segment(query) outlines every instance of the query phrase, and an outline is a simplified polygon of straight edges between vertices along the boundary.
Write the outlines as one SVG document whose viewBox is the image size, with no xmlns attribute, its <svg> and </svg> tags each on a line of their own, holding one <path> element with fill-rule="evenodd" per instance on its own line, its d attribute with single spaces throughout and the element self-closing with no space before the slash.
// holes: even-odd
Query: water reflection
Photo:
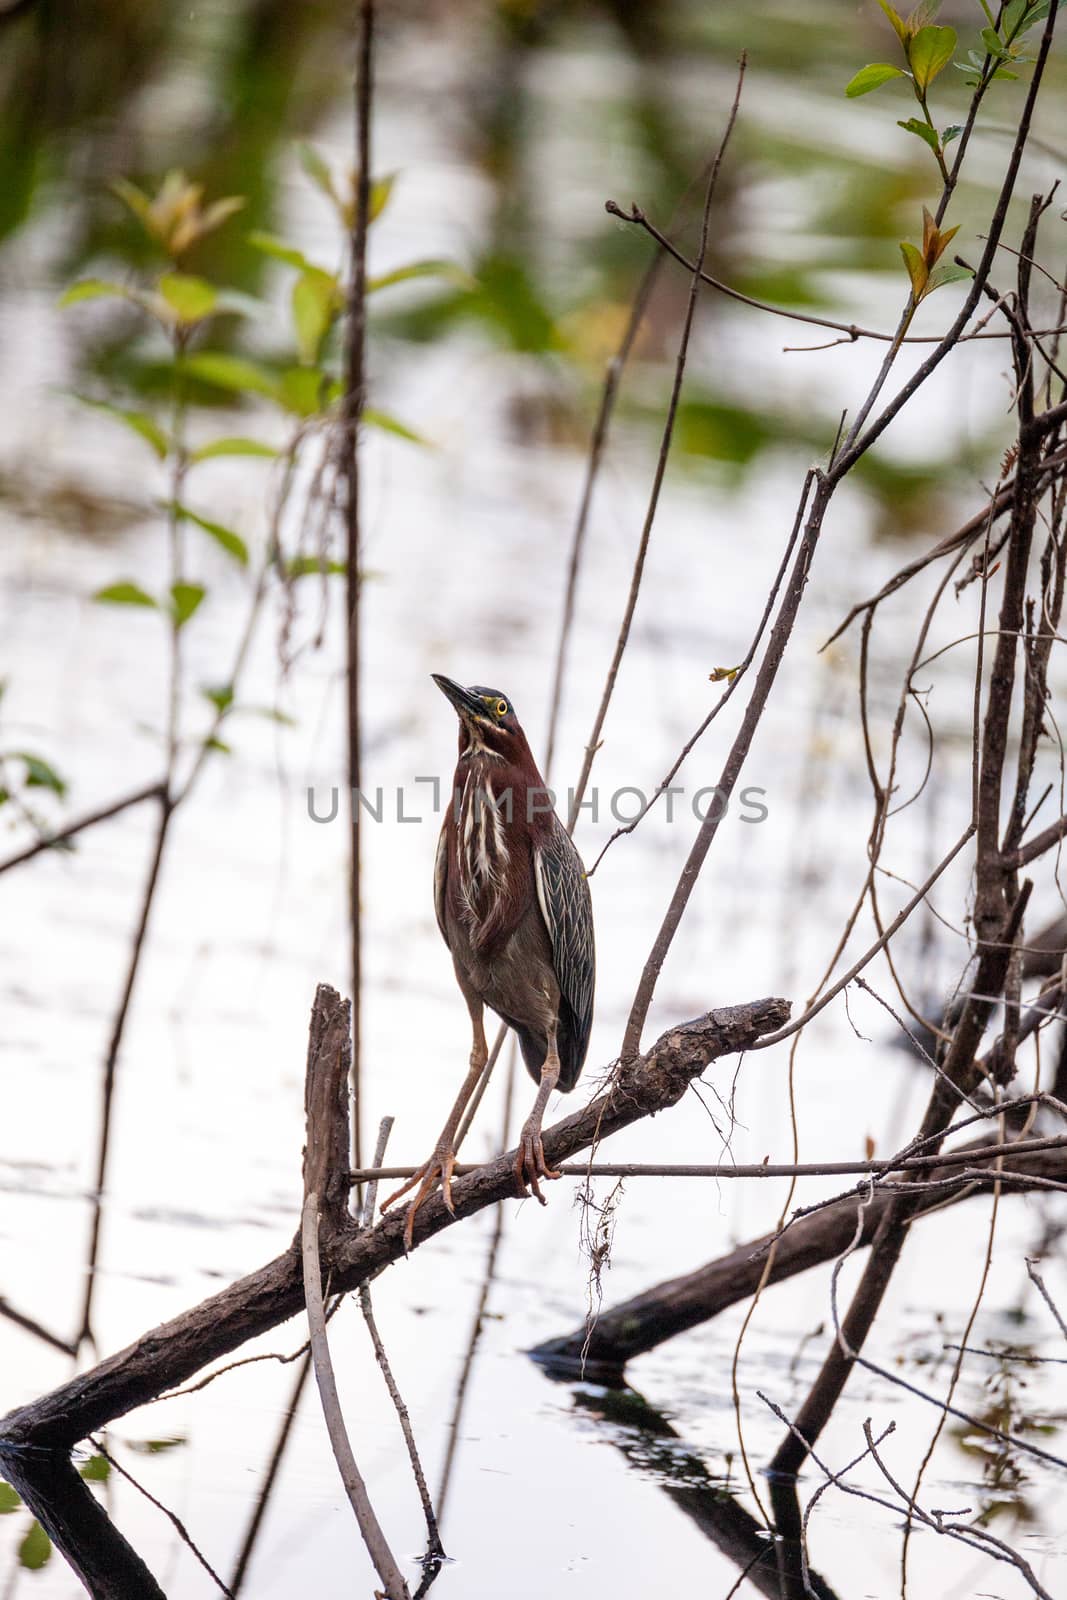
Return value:
<svg viewBox="0 0 1067 1600">
<path fill-rule="evenodd" d="M 751 1513 L 734 1494 L 728 1479 L 714 1478 L 702 1456 L 687 1445 L 667 1417 L 633 1388 L 609 1389 L 589 1384 L 574 1387 L 571 1392 L 575 1409 L 598 1426 L 634 1468 L 658 1485 L 664 1493 L 738 1569 L 740 1581 L 746 1579 L 769 1600 L 797 1600 L 805 1591 L 800 1555 L 801 1522 L 796 1480 L 777 1479 L 769 1485 L 775 1523 L 773 1531 Z M 808 1572 L 809 1591 L 822 1600 L 837 1600 L 837 1592 L 815 1571 Z"/>
</svg>

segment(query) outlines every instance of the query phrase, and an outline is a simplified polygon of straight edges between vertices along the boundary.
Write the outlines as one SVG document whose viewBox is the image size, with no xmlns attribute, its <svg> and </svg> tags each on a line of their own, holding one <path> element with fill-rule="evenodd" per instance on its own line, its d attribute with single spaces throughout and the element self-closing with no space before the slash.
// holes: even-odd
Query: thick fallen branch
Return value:
<svg viewBox="0 0 1067 1600">
<path fill-rule="evenodd" d="M 115 1529 L 100 1501 L 92 1494 L 64 1451 L 28 1451 L 11 1454 L 0 1452 L 3 1475 L 30 1508 L 94 1600 L 166 1600 L 166 1595 L 142 1560 Z"/>
<path fill-rule="evenodd" d="M 756 1292 L 773 1235 L 763 1235 L 689 1273 L 664 1281 L 599 1315 L 591 1330 L 584 1325 L 535 1347 L 529 1354 L 560 1377 L 581 1371 L 594 1382 L 620 1383 L 627 1361 L 712 1318 Z M 839 1257 L 855 1235 L 859 1196 L 850 1195 L 792 1223 L 779 1238 L 768 1281 L 774 1284 Z M 979 1193 L 986 1193 L 998 1180 L 1004 1190 L 1027 1187 L 1033 1178 L 1067 1182 L 1067 1150 L 1053 1149 L 1005 1158 L 1002 1171 L 990 1171 L 988 1177 L 970 1175 L 967 1184 L 954 1191 L 932 1191 L 926 1210 L 939 1210 Z M 864 1210 L 860 1245 L 869 1245 L 896 1192 L 877 1188 Z M 957 1159 L 970 1150 L 987 1152 L 970 1159 L 989 1161 L 987 1140 L 952 1152 Z M 960 1170 L 949 1163 L 928 1173 L 931 1181 L 945 1180 Z"/>
<path fill-rule="evenodd" d="M 66 1451 L 88 1434 L 187 1380 L 211 1362 L 296 1315 L 304 1306 L 299 1248 L 295 1242 L 286 1252 L 208 1300 L 142 1336 L 129 1347 L 0 1420 L 0 1456 L 31 1444 Z M 667 1031 L 647 1053 L 621 1068 L 610 1084 L 583 1109 L 545 1130 L 544 1143 L 548 1164 L 555 1165 L 622 1128 L 676 1103 L 711 1060 L 743 1050 L 787 1019 L 790 1005 L 782 999 L 766 999 L 721 1009 Z M 322 1258 L 332 1293 L 351 1291 L 403 1256 L 404 1210 L 388 1215 L 373 1228 L 361 1230 L 336 1208 L 337 1226 L 323 1229 Z M 415 1222 L 416 1245 L 496 1202 L 515 1198 L 512 1151 L 453 1184 L 454 1218 L 437 1195 L 423 1204 Z M 343 1080 L 346 1051 L 338 1041 L 345 1028 L 346 1008 L 334 990 L 322 985 L 316 995 L 309 1055 L 327 1053 Z M 329 1176 L 347 1186 L 347 1160 Z M 330 1199 L 329 1182 L 317 1191 Z"/>
</svg>

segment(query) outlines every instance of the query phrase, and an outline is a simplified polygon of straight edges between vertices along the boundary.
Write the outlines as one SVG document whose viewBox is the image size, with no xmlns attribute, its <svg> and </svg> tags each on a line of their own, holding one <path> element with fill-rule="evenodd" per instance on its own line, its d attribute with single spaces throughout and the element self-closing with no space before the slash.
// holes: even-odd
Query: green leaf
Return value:
<svg viewBox="0 0 1067 1600">
<path fill-rule="evenodd" d="M 110 185 L 112 192 L 126 204 L 129 208 L 143 223 L 147 223 L 151 210 L 151 200 L 140 188 L 125 178 L 120 178 L 113 181 Z"/>
<path fill-rule="evenodd" d="M 917 302 L 921 297 L 926 285 L 928 274 L 928 270 L 921 254 L 914 244 L 907 242 L 901 242 L 900 247 L 911 283 L 913 295 Z"/>
<path fill-rule="evenodd" d="M 929 86 L 950 61 L 956 47 L 957 37 L 955 30 L 945 26 L 928 26 L 920 29 L 911 40 L 908 49 L 908 59 L 918 88 L 924 95 Z"/>
<path fill-rule="evenodd" d="M 301 555 L 290 559 L 285 565 L 285 573 L 288 578 L 294 579 L 310 575 L 344 575 L 347 570 L 345 562 L 314 555 Z"/>
<path fill-rule="evenodd" d="M 242 566 L 247 566 L 249 561 L 249 552 L 246 543 L 234 530 L 213 520 L 204 517 L 182 503 L 172 503 L 172 508 L 179 519 L 191 522 L 201 529 Z"/>
<path fill-rule="evenodd" d="M 326 411 L 340 396 L 343 391 L 341 384 L 318 367 L 304 367 L 288 368 L 280 377 L 278 401 L 291 413 L 301 417 L 310 417 Z"/>
<path fill-rule="evenodd" d="M 259 230 L 247 234 L 247 242 L 261 252 L 301 271 L 315 270 L 315 265 L 302 252 L 275 236 Z"/>
<path fill-rule="evenodd" d="M 131 1440 L 127 1441 L 129 1448 L 140 1454 L 159 1454 L 185 1445 L 187 1441 L 186 1436 L 169 1436 L 144 1440 Z"/>
<path fill-rule="evenodd" d="M 273 374 L 250 360 L 222 353 L 203 352 L 187 358 L 184 367 L 186 373 L 221 388 L 238 393 L 257 393 L 277 401 L 281 398 L 279 381 Z"/>
<path fill-rule="evenodd" d="M 981 37 L 989 55 L 999 60 L 1005 60 L 1009 58 L 1009 53 L 1005 48 L 996 30 L 991 27 L 986 27 L 981 30 Z"/>
<path fill-rule="evenodd" d="M 317 268 L 309 268 L 296 280 L 292 293 L 292 311 L 301 361 L 310 367 L 317 363 L 322 345 L 336 316 L 343 307 L 343 297 L 336 276 Z"/>
<path fill-rule="evenodd" d="M 889 20 L 902 44 L 906 47 L 908 38 L 908 31 L 904 21 L 887 0 L 878 0 L 879 5 Z"/>
<path fill-rule="evenodd" d="M 61 308 L 102 297 L 117 297 L 125 299 L 133 298 L 129 289 L 121 284 L 96 278 L 87 278 L 75 283 L 62 294 L 58 302 Z"/>
<path fill-rule="evenodd" d="M 444 259 L 431 258 L 417 261 L 391 270 L 367 281 L 367 292 L 372 293 L 399 283 L 427 277 L 443 278 L 469 291 L 477 287 L 477 281 L 457 263 Z M 901 75 L 897 68 L 889 68 L 889 72 Z M 874 70 L 865 67 L 864 71 Z"/>
<path fill-rule="evenodd" d="M 203 209 L 199 221 L 199 232 L 203 234 L 217 230 L 231 216 L 244 209 L 247 204 L 246 196 L 228 196 L 216 200 Z"/>
<path fill-rule="evenodd" d="M 159 609 L 158 601 L 132 581 L 121 581 L 98 590 L 92 597 L 97 602 L 111 604 L 130 605 Z"/>
<path fill-rule="evenodd" d="M 211 750 L 226 755 L 232 755 L 232 747 L 220 739 L 216 736 L 211 736 L 204 741 L 204 749 Z"/>
<path fill-rule="evenodd" d="M 1001 17 L 1001 26 L 1004 32 L 1005 39 L 1012 39 L 1018 26 L 1027 10 L 1029 0 L 1010 0 L 1009 4 L 1005 7 Z"/>
<path fill-rule="evenodd" d="M 170 446 L 168 436 L 156 421 L 146 414 L 135 410 L 106 406 L 103 407 L 149 444 L 160 460 L 166 459 Z"/>
<path fill-rule="evenodd" d="M 921 120 L 913 117 L 903 121 L 898 121 L 898 126 L 914 134 L 922 139 L 937 153 L 939 146 L 938 138 L 935 130 Z"/>
<path fill-rule="evenodd" d="M 1009 71 L 1003 67 L 997 67 L 991 76 L 992 79 L 1002 79 L 1014 81 L 1018 81 L 1019 73 Z"/>
<path fill-rule="evenodd" d="M 18 1559 L 20 1566 L 27 1570 L 39 1570 L 47 1564 L 52 1554 L 52 1545 L 48 1535 L 39 1523 L 35 1520 L 18 1548 Z"/>
<path fill-rule="evenodd" d="M 295 416 L 309 417 L 327 410 L 343 393 L 340 383 L 318 368 L 292 367 L 277 375 L 251 361 L 226 355 L 205 353 L 190 357 L 184 365 L 187 373 L 224 389 L 240 393 L 258 393 L 270 399 Z"/>
<path fill-rule="evenodd" d="M 68 786 L 65 780 L 43 758 L 25 751 L 14 751 L 13 755 L 24 763 L 26 770 L 25 784 L 27 788 L 45 788 L 61 797 L 66 794 Z"/>
<path fill-rule="evenodd" d="M 935 261 L 939 261 L 960 230 L 960 225 L 943 229 L 935 226 L 933 216 L 929 216 L 929 211 L 923 205 L 923 259 L 928 267 L 932 267 Z M 928 244 L 934 250 L 933 257 L 928 252 Z M 926 221 L 929 217 L 929 235 L 926 229 Z"/>
<path fill-rule="evenodd" d="M 390 414 L 376 408 L 364 407 L 362 414 L 363 422 L 411 443 L 429 447 L 429 441 L 424 437 Z"/>
<path fill-rule="evenodd" d="M 216 439 L 192 452 L 189 459 L 194 463 L 222 457 L 251 457 L 276 458 L 279 452 L 273 447 L 263 442 L 247 437 L 234 436 Z"/>
<path fill-rule="evenodd" d="M 224 713 L 230 709 L 234 700 L 234 689 L 232 685 L 208 686 L 201 686 L 201 694 L 214 705 L 217 711 Z"/>
<path fill-rule="evenodd" d="M 298 158 L 305 173 L 327 198 L 337 207 L 340 202 L 334 186 L 333 176 L 327 163 L 310 144 L 300 143 L 297 147 Z"/>
<path fill-rule="evenodd" d="M 22 1504 L 21 1498 L 13 1487 L 4 1480 L 0 1480 L 0 1516 L 12 1513 L 19 1509 Z"/>
<path fill-rule="evenodd" d="M 904 72 L 898 67 L 885 63 L 872 63 L 859 70 L 845 87 L 846 97 L 855 98 L 875 90 L 890 79 L 905 76 Z"/>
<path fill-rule="evenodd" d="M 107 1458 L 99 1454 L 95 1454 L 79 1467 L 79 1474 L 84 1481 L 91 1482 L 106 1482 L 110 1476 L 111 1464 Z"/>
<path fill-rule="evenodd" d="M 171 585 L 171 614 L 178 628 L 183 627 L 196 612 L 204 598 L 206 591 L 201 585 L 178 582 Z"/>
<path fill-rule="evenodd" d="M 391 197 L 396 180 L 397 174 L 393 173 L 378 179 L 372 179 L 370 186 L 368 216 L 368 222 L 373 223 L 383 212 Z"/>
<path fill-rule="evenodd" d="M 953 263 L 944 263 L 935 267 L 929 275 L 924 292 L 924 296 L 949 283 L 966 280 L 973 278 L 973 272 L 969 269 Z"/>
<path fill-rule="evenodd" d="M 203 278 L 176 272 L 168 272 L 160 277 L 157 286 L 160 295 L 182 323 L 192 325 L 213 313 L 219 306 L 219 292 L 213 285 Z"/>
<path fill-rule="evenodd" d="M 121 422 L 148 443 L 160 460 L 166 459 L 171 442 L 162 427 L 149 415 L 138 410 L 121 408 L 110 403 L 77 393 L 74 397 L 83 404 L 106 413 Z"/>
<path fill-rule="evenodd" d="M 1028 31 L 1036 22 L 1044 19 L 1048 14 L 1051 7 L 1051 0 L 1039 0 L 1039 3 L 1027 11 L 1022 32 Z"/>
<path fill-rule="evenodd" d="M 960 136 L 963 130 L 962 125 L 951 125 L 941 130 L 941 143 L 943 148 Z"/>
</svg>

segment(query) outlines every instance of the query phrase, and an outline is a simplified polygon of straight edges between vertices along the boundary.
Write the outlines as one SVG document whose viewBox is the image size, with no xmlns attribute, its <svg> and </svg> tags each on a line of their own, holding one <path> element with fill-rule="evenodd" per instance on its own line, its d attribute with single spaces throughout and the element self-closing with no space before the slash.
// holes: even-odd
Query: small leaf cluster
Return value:
<svg viewBox="0 0 1067 1600">
<path fill-rule="evenodd" d="M 320 365 L 326 341 L 345 309 L 345 294 L 338 274 L 308 258 L 304 253 L 271 233 L 259 231 L 250 234 L 247 241 L 256 249 L 297 272 L 291 291 L 291 314 L 302 366 L 315 370 Z M 352 230 L 355 215 L 357 175 L 349 172 L 344 183 L 337 179 L 321 156 L 311 146 L 301 145 L 298 152 L 304 171 L 330 204 L 346 237 Z M 470 277 L 453 263 L 439 259 L 425 259 L 410 263 L 367 281 L 367 295 L 418 278 L 434 277 L 469 285 Z M 394 191 L 395 173 L 370 182 L 369 220 L 372 225 L 383 213 Z M 419 442 L 416 433 L 372 410 L 365 419 L 413 442 Z M 336 383 L 326 391 L 329 404 L 338 397 L 341 388 Z M 280 398 L 269 386 L 258 391 L 276 399 Z"/>
<path fill-rule="evenodd" d="M 204 207 L 202 185 L 188 181 L 184 173 L 177 170 L 166 175 L 156 196 L 150 197 L 129 180 L 119 179 L 113 185 L 114 191 L 138 218 L 151 238 L 160 244 L 168 256 L 177 260 L 189 249 L 218 228 L 245 205 L 244 197 L 234 196 L 219 199 Z"/>
<path fill-rule="evenodd" d="M 112 186 L 114 193 L 129 207 L 149 237 L 168 258 L 170 265 L 159 275 L 151 288 L 92 277 L 76 281 L 60 299 L 60 306 L 75 305 L 92 299 L 115 297 L 128 300 L 153 316 L 167 332 L 186 339 L 207 319 L 225 313 L 243 315 L 260 310 L 258 302 L 248 296 L 216 286 L 204 278 L 180 269 L 181 260 L 188 250 L 217 229 L 244 206 L 243 197 L 228 196 L 204 207 L 202 185 L 189 181 L 181 171 L 172 171 L 165 176 L 155 196 L 149 196 L 129 180 L 117 180 Z"/>
<path fill-rule="evenodd" d="M 954 28 L 936 25 L 933 20 L 940 8 L 940 0 L 922 0 L 905 19 L 886 0 L 878 1 L 896 33 L 906 64 L 904 68 L 888 63 L 873 63 L 862 68 L 846 86 L 845 94 L 852 99 L 861 96 L 896 78 L 909 80 L 923 115 L 898 121 L 898 125 L 920 138 L 930 147 L 943 171 L 945 146 L 961 133 L 960 127 L 954 126 L 938 131 L 933 122 L 927 102 L 928 92 L 934 81 L 950 63 L 957 44 L 957 36 Z"/>
<path fill-rule="evenodd" d="M 886 0 L 877 0 L 898 38 L 906 66 L 883 62 L 868 64 L 855 74 L 844 90 L 849 99 L 864 95 L 895 79 L 908 79 L 923 115 L 899 120 L 897 125 L 919 138 L 931 149 L 943 176 L 947 177 L 945 148 L 962 133 L 962 125 L 954 124 L 937 129 L 928 105 L 928 93 L 935 80 L 950 63 L 964 73 L 967 86 L 978 88 L 997 78 L 1017 78 L 1010 67 L 1032 59 L 1021 54 L 1024 34 L 1049 13 L 1051 0 L 1013 0 L 1001 10 L 998 23 L 986 0 L 980 2 L 988 23 L 980 32 L 985 51 L 969 50 L 965 62 L 952 62 L 958 39 L 954 28 L 934 24 L 941 0 L 922 0 L 905 18 Z"/>
<path fill-rule="evenodd" d="M 958 231 L 958 225 L 941 231 L 927 208 L 923 206 L 923 234 L 921 248 L 904 240 L 900 246 L 911 284 L 913 301 L 916 305 L 934 291 L 948 283 L 972 277 L 967 268 L 951 263 L 938 264 L 943 253 Z"/>
<path fill-rule="evenodd" d="M 77 399 L 107 414 L 138 437 L 170 472 L 170 493 L 157 504 L 172 530 L 188 529 L 210 541 L 241 569 L 249 569 L 253 558 L 245 535 L 219 518 L 201 494 L 190 498 L 186 485 L 203 463 L 226 457 L 273 459 L 280 453 L 272 444 L 244 434 L 228 434 L 191 448 L 185 441 L 185 420 L 190 407 L 212 390 L 237 400 L 266 399 L 288 420 L 293 433 L 287 454 L 294 463 L 307 433 L 334 420 L 343 391 L 335 331 L 346 309 L 346 292 L 340 275 L 279 236 L 261 231 L 248 234 L 246 243 L 295 273 L 290 294 L 293 352 L 279 359 L 241 354 L 219 347 L 213 333 L 220 318 L 266 316 L 263 302 L 185 270 L 185 254 L 244 208 L 240 195 L 207 202 L 202 186 L 176 170 L 165 175 L 154 195 L 124 179 L 112 184 L 113 192 L 133 214 L 165 262 L 155 276 L 131 282 L 92 276 L 72 284 L 59 303 L 71 307 L 102 299 L 121 300 L 141 311 L 170 343 L 171 417 L 163 419 L 144 408 L 82 394 Z M 125 576 L 99 589 L 93 598 L 102 604 L 150 611 L 164 618 L 175 636 L 197 617 L 209 590 L 182 570 L 188 551 L 173 537 L 182 562 L 164 593 L 154 593 Z M 346 242 L 354 225 L 357 175 L 336 176 L 318 153 L 306 145 L 297 151 L 305 173 L 330 205 Z M 470 288 L 471 277 L 448 260 L 420 258 L 368 279 L 368 295 L 411 281 L 435 276 Z M 266 564 L 285 583 L 313 574 L 326 578 L 346 568 L 325 553 L 288 555 L 271 549 Z M 228 749 L 216 736 L 223 720 L 242 710 L 281 718 L 279 713 L 236 704 L 233 684 L 200 686 L 215 714 L 207 748 Z M 413 444 L 426 443 L 411 426 L 376 407 L 363 407 L 362 422 Z M 370 221 L 381 217 L 395 189 L 395 173 L 370 182 Z"/>
<path fill-rule="evenodd" d="M 1011 67 L 1028 63 L 1035 58 L 1022 54 L 1024 35 L 1038 22 L 1046 17 L 1051 7 L 1051 0 L 1012 0 L 1002 8 L 998 24 L 986 0 L 981 0 L 989 24 L 980 31 L 986 54 L 973 50 L 968 51 L 966 62 L 955 62 L 957 69 L 963 72 L 968 86 L 977 87 L 987 72 L 990 78 L 1017 79 L 1018 75 Z M 989 73 L 989 62 L 996 63 Z"/>
<path fill-rule="evenodd" d="M 124 179 L 112 186 L 116 194 L 131 210 L 169 261 L 149 283 L 123 284 L 103 279 L 84 279 L 67 291 L 60 302 L 68 306 L 107 296 L 124 298 L 150 317 L 169 339 L 172 416 L 168 424 L 141 408 L 122 406 L 87 395 L 77 398 L 111 416 L 145 442 L 160 463 L 169 467 L 171 494 L 157 503 L 172 529 L 189 528 L 213 543 L 239 568 L 248 569 L 252 558 L 246 537 L 219 518 L 189 502 L 185 491 L 193 473 L 204 463 L 230 457 L 271 460 L 279 454 L 274 446 L 253 437 L 227 434 L 192 448 L 185 441 L 185 420 L 198 362 L 233 359 L 201 347 L 215 319 L 225 313 L 250 316 L 263 309 L 257 301 L 179 269 L 180 258 L 187 250 L 243 209 L 243 199 L 234 196 L 205 205 L 201 186 L 188 181 L 181 172 L 171 172 L 151 197 Z M 208 596 L 208 588 L 183 570 L 191 554 L 182 543 L 179 569 L 163 593 L 153 593 L 131 578 L 121 578 L 98 589 L 93 597 L 98 603 L 156 613 L 162 617 L 176 636 L 194 620 Z M 211 735 L 211 748 L 227 748 Z M 216 727 L 224 710 L 216 707 Z"/>
</svg>

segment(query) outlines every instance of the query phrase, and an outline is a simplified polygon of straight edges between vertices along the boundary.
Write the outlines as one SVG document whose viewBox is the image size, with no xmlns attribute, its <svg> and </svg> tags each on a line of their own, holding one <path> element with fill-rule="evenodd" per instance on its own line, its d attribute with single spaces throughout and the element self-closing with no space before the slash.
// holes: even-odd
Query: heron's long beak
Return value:
<svg viewBox="0 0 1067 1600">
<path fill-rule="evenodd" d="M 460 716 L 486 720 L 486 711 L 481 699 L 459 684 L 445 676 L 432 673 L 433 680 Z"/>
</svg>

